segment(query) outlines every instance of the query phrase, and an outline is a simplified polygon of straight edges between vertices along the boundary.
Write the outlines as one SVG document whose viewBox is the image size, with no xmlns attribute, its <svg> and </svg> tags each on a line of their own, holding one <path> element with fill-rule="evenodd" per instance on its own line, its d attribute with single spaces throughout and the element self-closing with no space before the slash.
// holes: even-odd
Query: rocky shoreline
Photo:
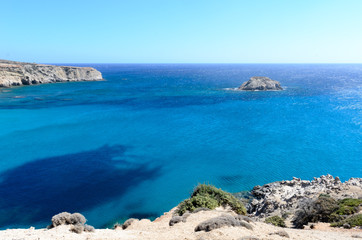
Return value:
<svg viewBox="0 0 362 240">
<path fill-rule="evenodd" d="M 88 67 L 59 66 L 20 62 L 4 60 L 0 60 L 0 88 L 3 87 L 30 85 L 60 82 L 85 81 L 96 81 L 103 80 L 102 74 L 94 68 Z"/>
<path fill-rule="evenodd" d="M 317 199 L 322 194 L 326 194 L 335 199 L 338 200 L 346 198 L 362 199 L 362 178 L 351 178 L 347 181 L 343 182 L 338 177 L 334 177 L 328 174 L 329 175 L 323 175 L 310 181 L 306 180 L 302 180 L 299 178 L 294 178 L 291 180 L 287 180 L 274 182 L 260 186 L 255 186 L 250 193 L 252 198 L 246 206 L 249 214 L 260 219 L 265 219 L 266 217 L 278 215 L 280 216 L 288 214 L 290 219 L 299 208 L 300 203 L 307 199 Z"/>
<path fill-rule="evenodd" d="M 291 218 L 300 208 L 300 203 L 307 199 L 318 199 L 322 197 L 330 202 L 334 199 L 351 199 L 358 200 L 359 204 L 356 209 L 355 215 L 361 215 L 362 200 L 362 178 L 352 178 L 342 183 L 339 178 L 326 175 L 310 181 L 293 178 L 292 180 L 280 181 L 254 187 L 250 193 L 250 199 L 241 199 L 246 203 L 247 216 L 242 208 L 238 208 L 239 204 L 234 201 L 236 196 L 209 185 L 201 184 L 196 188 L 191 196 L 176 207 L 153 221 L 146 219 L 129 219 L 123 224 L 115 224 L 114 229 L 95 229 L 85 224 L 86 220 L 80 213 L 61 213 L 51 218 L 52 224 L 46 229 L 11 229 L 0 231 L 0 239 L 91 239 L 103 240 L 108 239 L 136 239 L 215 240 L 261 240 L 265 239 L 272 240 L 282 239 L 309 240 L 319 239 L 324 240 L 342 240 L 362 238 L 361 224 L 349 229 L 333 227 L 328 223 L 316 222 L 305 229 L 287 228 L 289 226 L 279 226 L 264 220 L 269 217 L 287 215 L 286 219 Z"/>
</svg>

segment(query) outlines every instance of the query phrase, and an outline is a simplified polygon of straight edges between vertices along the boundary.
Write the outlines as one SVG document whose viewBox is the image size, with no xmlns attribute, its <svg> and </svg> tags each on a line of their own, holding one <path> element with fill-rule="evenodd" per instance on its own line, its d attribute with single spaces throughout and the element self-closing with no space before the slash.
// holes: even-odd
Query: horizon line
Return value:
<svg viewBox="0 0 362 240">
<path fill-rule="evenodd" d="M 28 63 L 49 64 L 150 64 L 148 65 L 155 64 L 165 65 L 170 64 L 202 64 L 234 64 L 362 64 L 362 62 L 70 62 L 72 61 L 66 62 L 47 62 L 39 61 L 39 62 L 23 60 L 23 61 L 0 58 L 0 60 L 11 61 Z"/>
<path fill-rule="evenodd" d="M 221 63 L 215 62 L 168 62 L 170 63 L 162 62 L 40 62 L 38 63 L 47 64 L 150 64 L 148 65 L 155 64 L 163 65 L 174 64 L 204 64 L 255 64 L 362 64 L 362 62 L 299 62 L 290 62 L 292 63 L 286 62 L 276 62 L 278 63 L 270 62 L 232 62 L 228 63 L 220 62 Z"/>
</svg>

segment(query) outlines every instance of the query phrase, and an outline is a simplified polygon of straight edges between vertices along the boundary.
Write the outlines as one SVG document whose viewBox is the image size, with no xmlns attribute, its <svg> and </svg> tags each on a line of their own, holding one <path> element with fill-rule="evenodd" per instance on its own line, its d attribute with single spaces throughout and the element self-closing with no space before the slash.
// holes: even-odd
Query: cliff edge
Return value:
<svg viewBox="0 0 362 240">
<path fill-rule="evenodd" d="M 362 178 L 354 178 L 342 183 L 338 177 L 333 178 L 330 174 L 310 181 L 302 180 L 298 178 L 288 181 L 275 182 L 260 186 L 255 186 L 251 193 L 256 199 L 251 205 L 253 209 L 249 216 L 241 215 L 234 210 L 235 203 L 230 194 L 210 185 L 200 184 L 188 198 L 177 206 L 153 221 L 146 219 L 129 219 L 122 224 L 116 223 L 113 229 L 96 229 L 86 224 L 87 220 L 82 214 L 63 212 L 52 217 L 51 224 L 45 229 L 36 229 L 32 227 L 25 229 L 8 229 L 0 232 L 0 239 L 25 239 L 84 240 L 155 240 L 216 240 L 279 240 L 283 239 L 298 240 L 349 240 L 362 237 L 361 222 L 352 222 L 357 226 L 342 227 L 334 227 L 329 223 L 321 221 L 306 225 L 306 229 L 288 228 L 274 222 L 261 221 L 261 218 L 256 217 L 255 209 L 266 215 L 280 213 L 279 209 L 293 211 L 296 206 L 294 202 L 313 197 L 321 198 L 321 194 L 326 202 L 319 201 L 317 205 L 318 210 L 329 208 L 335 199 L 340 199 L 344 206 L 337 210 L 350 211 L 360 211 L 362 188 Z M 179 211 L 185 207 L 193 211 L 185 211 L 181 216 Z M 354 217 L 362 216 L 360 212 L 348 215 Z M 353 208 L 348 206 L 353 202 L 359 202 Z M 323 212 L 315 212 L 316 217 Z M 309 208 L 304 208 L 307 213 Z M 280 220 L 284 221 L 280 216 Z"/>
<path fill-rule="evenodd" d="M 310 240 L 351 240 L 362 237 L 360 229 L 332 229 L 325 226 L 318 226 L 314 229 L 303 230 L 301 229 L 283 228 L 261 222 L 254 221 L 244 218 L 250 222 L 240 221 L 243 225 L 234 226 L 222 221 L 229 220 L 238 216 L 228 209 L 219 208 L 214 210 L 206 211 L 203 210 L 189 215 L 186 219 L 175 224 L 171 224 L 175 218 L 173 214 L 175 208 L 153 221 L 146 219 L 135 219 L 113 229 L 96 229 L 91 232 L 83 231 L 76 233 L 76 227 L 71 225 L 62 225 L 49 229 L 36 229 L 32 227 L 25 229 L 11 229 L 0 231 L 0 239 L 17 239 L 32 240 L 39 239 L 43 240 L 47 239 L 56 240 L 152 240 L 218 240 Z M 220 220 L 212 225 L 211 229 L 203 230 L 199 231 L 197 227 L 207 224 L 215 220 Z"/>
<path fill-rule="evenodd" d="M 47 83 L 64 82 L 77 81 L 98 81 L 103 79 L 102 74 L 94 68 L 88 67 L 57 66 L 53 65 L 49 65 L 30 63 L 19 62 L 4 60 L 0 60 L 0 87 L 6 87 L 28 85 L 40 84 Z"/>
</svg>

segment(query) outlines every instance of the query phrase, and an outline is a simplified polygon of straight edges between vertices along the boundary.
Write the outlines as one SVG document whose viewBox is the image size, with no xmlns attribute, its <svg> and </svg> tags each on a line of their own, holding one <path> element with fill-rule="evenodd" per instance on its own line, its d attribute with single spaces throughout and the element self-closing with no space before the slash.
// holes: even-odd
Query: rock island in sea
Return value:
<svg viewBox="0 0 362 240">
<path fill-rule="evenodd" d="M 61 66 L 50 65 L 30 63 L 12 61 L 4 60 L 0 60 L 0 87 L 6 87 L 28 85 L 40 84 L 47 83 L 64 82 L 79 81 L 96 81 L 103 80 L 102 74 L 94 68 L 88 67 L 83 67 Z"/>
<path fill-rule="evenodd" d="M 267 77 L 260 77 L 254 76 L 256 77 L 251 77 L 248 81 L 244 82 L 238 89 L 240 90 L 253 91 L 258 91 L 283 90 L 283 88 L 281 86 L 280 82 L 273 80 Z"/>
</svg>

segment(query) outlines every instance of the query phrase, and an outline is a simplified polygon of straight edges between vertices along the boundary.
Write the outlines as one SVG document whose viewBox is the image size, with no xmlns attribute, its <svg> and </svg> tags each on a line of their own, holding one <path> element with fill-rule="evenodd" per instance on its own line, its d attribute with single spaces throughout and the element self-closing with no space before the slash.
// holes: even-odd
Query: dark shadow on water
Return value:
<svg viewBox="0 0 362 240">
<path fill-rule="evenodd" d="M 0 174 L 0 227 L 12 225 L 28 226 L 37 222 L 49 222 L 53 215 L 63 211 L 74 212 L 81 212 L 123 195 L 129 190 L 142 182 L 146 180 L 157 178 L 161 174 L 160 167 L 151 167 L 148 163 L 138 164 L 128 162 L 125 156 L 126 147 L 118 145 L 116 146 L 105 146 L 94 150 L 36 160 L 7 171 Z"/>
<path fill-rule="evenodd" d="M 222 186 L 229 186 L 233 185 L 237 182 L 240 182 L 246 179 L 245 178 L 243 175 L 222 175 L 224 176 L 219 176 L 218 179 L 220 182 Z"/>
</svg>

